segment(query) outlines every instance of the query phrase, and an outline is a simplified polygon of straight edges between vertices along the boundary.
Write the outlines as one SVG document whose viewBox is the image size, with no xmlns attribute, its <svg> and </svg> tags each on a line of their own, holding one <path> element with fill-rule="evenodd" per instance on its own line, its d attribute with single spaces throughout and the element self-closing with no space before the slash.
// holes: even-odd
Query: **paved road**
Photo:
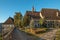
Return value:
<svg viewBox="0 0 60 40">
<path fill-rule="evenodd" d="M 12 40 L 55 40 L 52 38 L 54 38 L 56 31 L 60 30 L 60 29 L 54 29 L 45 33 L 42 35 L 40 35 L 40 38 L 34 36 L 28 35 L 28 34 L 17 29 L 14 29 L 12 33 Z"/>
<path fill-rule="evenodd" d="M 20 31 L 17 29 L 15 29 L 12 34 L 12 38 L 13 36 L 12 40 L 43 40 L 43 39 L 30 36 L 31 35 L 28 35 L 24 32 Z"/>
</svg>

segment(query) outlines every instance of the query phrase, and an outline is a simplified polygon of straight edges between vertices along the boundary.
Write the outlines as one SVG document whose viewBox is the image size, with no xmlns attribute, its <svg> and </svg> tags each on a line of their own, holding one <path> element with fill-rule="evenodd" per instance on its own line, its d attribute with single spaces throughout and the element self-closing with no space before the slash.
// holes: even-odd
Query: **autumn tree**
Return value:
<svg viewBox="0 0 60 40">
<path fill-rule="evenodd" d="M 33 18 L 30 22 L 30 28 L 33 28 L 34 26 L 34 22 Z"/>
<path fill-rule="evenodd" d="M 15 26 L 21 27 L 22 25 L 22 14 L 19 12 L 15 12 L 14 18 L 14 22 Z"/>
<path fill-rule="evenodd" d="M 33 18 L 30 22 L 30 28 L 31 32 L 33 32 L 32 29 L 34 26 L 34 22 Z"/>
<path fill-rule="evenodd" d="M 27 15 L 25 15 L 23 19 L 23 24 L 24 26 L 28 26 L 30 22 L 30 17 Z"/>
</svg>

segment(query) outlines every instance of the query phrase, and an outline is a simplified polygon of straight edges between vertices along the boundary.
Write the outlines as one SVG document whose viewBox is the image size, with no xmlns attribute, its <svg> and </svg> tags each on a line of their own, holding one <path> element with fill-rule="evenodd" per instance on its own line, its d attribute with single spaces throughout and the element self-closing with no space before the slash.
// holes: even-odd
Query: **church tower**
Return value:
<svg viewBox="0 0 60 40">
<path fill-rule="evenodd" d="M 32 10 L 33 13 L 35 10 L 33 5 Z"/>
</svg>

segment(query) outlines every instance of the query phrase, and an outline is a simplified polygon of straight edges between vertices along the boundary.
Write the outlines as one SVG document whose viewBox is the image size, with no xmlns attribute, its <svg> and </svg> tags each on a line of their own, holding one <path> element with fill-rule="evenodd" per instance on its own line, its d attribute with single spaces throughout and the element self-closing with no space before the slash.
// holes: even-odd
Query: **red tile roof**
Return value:
<svg viewBox="0 0 60 40">
<path fill-rule="evenodd" d="M 31 12 L 33 11 L 26 11 L 26 15 L 28 15 L 32 17 L 34 19 L 40 19 L 40 12 L 35 12 L 37 11 Z"/>
<path fill-rule="evenodd" d="M 48 20 L 60 20 L 60 17 L 56 15 L 57 11 L 59 16 L 59 10 L 57 9 L 47 9 L 43 8 L 41 11 L 43 17 L 44 17 Z"/>
</svg>

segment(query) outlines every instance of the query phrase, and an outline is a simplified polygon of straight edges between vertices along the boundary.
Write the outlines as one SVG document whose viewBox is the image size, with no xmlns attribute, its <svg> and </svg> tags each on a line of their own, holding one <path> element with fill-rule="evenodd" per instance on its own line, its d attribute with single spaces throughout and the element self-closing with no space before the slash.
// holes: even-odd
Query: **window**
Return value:
<svg viewBox="0 0 60 40">
<path fill-rule="evenodd" d="M 57 25 L 58 27 L 58 24 Z"/>
<path fill-rule="evenodd" d="M 41 24 L 38 24 L 38 28 L 40 25 Z"/>
</svg>

